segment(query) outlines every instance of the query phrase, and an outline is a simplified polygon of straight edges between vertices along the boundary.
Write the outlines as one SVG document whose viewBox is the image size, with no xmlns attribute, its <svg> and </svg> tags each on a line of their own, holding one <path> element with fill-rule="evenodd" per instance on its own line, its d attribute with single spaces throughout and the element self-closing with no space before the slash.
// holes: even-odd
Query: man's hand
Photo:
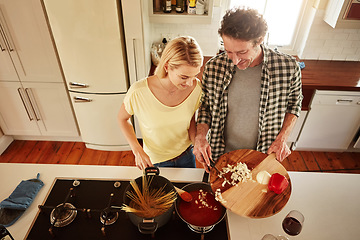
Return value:
<svg viewBox="0 0 360 240">
<path fill-rule="evenodd" d="M 268 150 L 267 153 L 268 154 L 270 154 L 274 152 L 276 156 L 276 159 L 280 162 L 282 162 L 285 158 L 291 154 L 291 151 L 285 141 L 283 141 L 276 139 L 271 145 Z"/>
<path fill-rule="evenodd" d="M 198 161 L 202 164 L 206 172 L 209 172 L 210 161 L 211 157 L 211 148 L 207 140 L 206 139 L 206 134 L 208 130 L 209 129 L 207 124 L 198 124 L 197 127 L 197 131 L 195 139 L 193 153 Z"/>
<path fill-rule="evenodd" d="M 198 161 L 202 164 L 206 172 L 209 172 L 210 161 L 211 157 L 211 148 L 209 144 L 206 139 L 201 139 L 195 138 L 195 143 L 193 151 L 193 153 Z"/>
<path fill-rule="evenodd" d="M 278 161 L 281 162 L 288 156 L 292 153 L 286 143 L 289 136 L 295 124 L 297 119 L 296 115 L 290 113 L 286 113 L 285 116 L 283 123 L 282 128 L 279 133 L 275 140 L 268 149 L 267 154 L 270 154 L 274 152 Z"/>
</svg>

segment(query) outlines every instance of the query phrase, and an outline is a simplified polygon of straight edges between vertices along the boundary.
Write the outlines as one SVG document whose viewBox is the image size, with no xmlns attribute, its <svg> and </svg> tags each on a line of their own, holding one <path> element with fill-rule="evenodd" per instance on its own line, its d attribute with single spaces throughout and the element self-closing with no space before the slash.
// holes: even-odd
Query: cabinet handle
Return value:
<svg viewBox="0 0 360 240">
<path fill-rule="evenodd" d="M 32 93 L 31 90 L 32 89 L 26 88 L 25 87 L 25 92 L 28 98 L 29 100 L 30 98 L 30 105 L 35 115 L 36 120 L 38 121 L 42 120 L 41 119 L 38 115 L 37 109 L 33 106 L 36 104 L 35 98 L 34 98 Z"/>
<path fill-rule="evenodd" d="M 21 90 L 21 88 L 18 88 L 17 90 L 23 103 L 25 109 L 27 113 L 28 117 L 30 121 L 34 120 L 30 114 L 29 112 L 22 93 Z"/>
<path fill-rule="evenodd" d="M 91 102 L 92 100 L 93 99 L 81 97 L 75 96 L 74 99 L 75 102 Z"/>
<path fill-rule="evenodd" d="M 136 52 L 137 54 L 136 47 L 136 40 L 137 39 L 133 38 L 133 50 L 134 58 L 135 74 L 135 81 L 138 81 L 138 77 L 137 66 L 137 57 Z"/>
<path fill-rule="evenodd" d="M 5 43 L 7 46 L 10 52 L 14 51 L 13 47 L 11 45 L 8 37 L 6 36 L 5 27 L 2 26 L 4 25 L 0 23 L 0 27 L 1 35 L 3 36 Z M 0 7 L 0 13 L 2 18 L 4 19 L 4 16 Z"/>
<path fill-rule="evenodd" d="M 2 51 L 4 51 L 7 50 L 3 48 L 0 42 L 0 50 Z"/>
<path fill-rule="evenodd" d="M 69 81 L 70 88 L 85 88 L 89 87 L 89 85 L 84 83 L 70 82 Z"/>
<path fill-rule="evenodd" d="M 351 103 L 354 101 L 351 99 L 339 99 L 338 98 L 337 103 L 341 103 L 339 104 L 344 103 Z"/>
<path fill-rule="evenodd" d="M 0 34 L 3 40 L 5 41 L 5 37 L 3 33 L 1 23 L 0 24 Z M 0 42 L 0 47 L 1 51 L 5 51 L 6 49 L 7 48 L 3 48 Z"/>
</svg>

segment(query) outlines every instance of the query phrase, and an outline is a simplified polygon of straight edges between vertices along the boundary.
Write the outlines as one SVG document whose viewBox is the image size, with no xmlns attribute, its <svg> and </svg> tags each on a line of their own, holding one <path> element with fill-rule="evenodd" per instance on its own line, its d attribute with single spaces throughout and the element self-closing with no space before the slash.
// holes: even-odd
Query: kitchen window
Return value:
<svg viewBox="0 0 360 240">
<path fill-rule="evenodd" d="M 229 0 L 229 8 L 240 6 L 244 6 L 256 9 L 262 14 L 263 14 L 268 24 L 268 34 L 265 39 L 266 44 L 273 48 L 275 47 L 283 49 L 293 49 L 295 42 L 300 26 L 301 21 L 305 8 L 307 0 Z"/>
</svg>

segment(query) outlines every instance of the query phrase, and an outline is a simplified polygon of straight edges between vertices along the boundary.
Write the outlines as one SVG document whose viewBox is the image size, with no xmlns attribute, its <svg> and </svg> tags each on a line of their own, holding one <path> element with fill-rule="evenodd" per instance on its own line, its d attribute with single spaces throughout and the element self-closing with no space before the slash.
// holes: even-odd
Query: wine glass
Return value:
<svg viewBox="0 0 360 240">
<path fill-rule="evenodd" d="M 267 234 L 263 236 L 262 240 L 290 240 L 285 236 L 280 235 L 276 237 L 275 236 L 271 234 Z"/>
<path fill-rule="evenodd" d="M 282 223 L 282 226 L 284 230 L 288 235 L 295 236 L 299 234 L 301 232 L 304 221 L 304 217 L 302 213 L 296 210 L 291 210 L 284 219 Z"/>
</svg>

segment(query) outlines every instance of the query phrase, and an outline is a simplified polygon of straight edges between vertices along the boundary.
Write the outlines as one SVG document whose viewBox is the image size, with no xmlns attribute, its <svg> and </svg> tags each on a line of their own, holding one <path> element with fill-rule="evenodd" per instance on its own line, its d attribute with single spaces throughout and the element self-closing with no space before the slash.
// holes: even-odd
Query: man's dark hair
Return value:
<svg viewBox="0 0 360 240">
<path fill-rule="evenodd" d="M 268 27 L 266 22 L 262 15 L 258 13 L 258 11 L 253 9 L 239 8 L 232 8 L 234 9 L 227 10 L 221 22 L 221 25 L 218 32 L 221 36 L 225 35 L 235 39 L 247 41 L 253 41 L 254 44 L 257 44 L 262 37 L 265 37 Z"/>
</svg>

